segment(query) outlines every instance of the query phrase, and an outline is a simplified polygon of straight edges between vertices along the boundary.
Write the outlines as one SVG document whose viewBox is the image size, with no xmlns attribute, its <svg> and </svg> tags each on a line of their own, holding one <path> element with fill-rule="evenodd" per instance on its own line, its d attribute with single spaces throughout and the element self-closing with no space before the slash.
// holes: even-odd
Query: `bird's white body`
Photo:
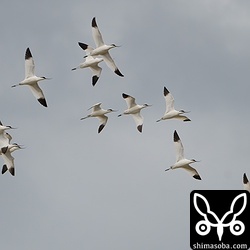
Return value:
<svg viewBox="0 0 250 250">
<path fill-rule="evenodd" d="M 24 80 L 19 83 L 21 85 L 27 85 L 29 86 L 34 84 L 38 82 L 39 81 L 44 80 L 44 79 L 43 77 L 39 77 L 34 75 L 34 76 L 29 77 L 24 79 Z"/>
<path fill-rule="evenodd" d="M 12 139 L 11 135 L 6 132 L 6 130 L 11 129 L 13 128 L 10 126 L 6 126 L 2 125 L 1 121 L 0 123 L 0 149 L 9 145 L 10 144 L 10 140 Z M 1 155 L 1 151 L 0 153 Z"/>
<path fill-rule="evenodd" d="M 197 171 L 197 170 L 189 165 L 197 161 L 193 159 L 190 160 L 185 158 L 184 155 L 184 148 L 182 143 L 176 131 L 174 131 L 174 142 L 176 153 L 176 160 L 175 164 L 170 167 L 171 168 L 166 169 L 166 171 L 172 169 L 172 170 L 175 169 L 182 168 L 189 172 L 195 179 L 200 180 L 201 180 L 201 178 Z"/>
<path fill-rule="evenodd" d="M 98 55 L 102 56 L 105 62 L 110 69 L 118 75 L 122 77 L 123 77 L 123 75 L 119 70 L 114 61 L 110 55 L 109 50 L 116 47 L 119 47 L 114 44 L 106 45 L 103 40 L 101 33 L 98 27 L 96 22 L 95 17 L 92 20 L 92 34 L 94 41 L 96 45 L 96 48 L 94 48 L 88 45 L 83 43 L 79 43 L 79 46 L 83 49 L 91 56 L 98 56 Z"/>
<path fill-rule="evenodd" d="M 246 173 L 244 173 L 243 178 L 243 188 L 249 192 L 250 192 L 250 183 L 246 175 Z"/>
<path fill-rule="evenodd" d="M 35 75 L 34 71 L 35 67 L 34 60 L 31 53 L 29 48 L 26 49 L 25 58 L 25 79 L 18 84 L 11 86 L 14 87 L 19 86 L 26 85 L 28 86 L 35 97 L 40 103 L 42 105 L 46 107 L 47 107 L 47 104 L 43 92 L 40 87 L 39 88 L 38 82 L 49 78 L 43 77 L 39 77 Z"/>
<path fill-rule="evenodd" d="M 0 150 L 3 146 L 4 147 L 6 146 L 9 145 L 9 138 L 7 137 L 5 132 L 1 133 L 0 134 Z"/>
<path fill-rule="evenodd" d="M 172 169 L 181 168 L 185 166 L 186 165 L 188 165 L 197 161 L 187 159 L 183 158 L 185 159 L 182 159 L 176 162 L 172 167 Z"/>
<path fill-rule="evenodd" d="M 146 108 L 144 107 L 148 107 L 144 105 L 138 105 L 138 104 L 134 106 L 125 110 L 123 113 L 124 114 L 135 114 L 141 111 L 141 109 Z"/>
<path fill-rule="evenodd" d="M 91 56 L 95 56 L 102 55 L 102 56 L 108 53 L 109 50 L 116 47 L 117 46 L 112 45 L 108 45 L 104 44 L 96 48 L 89 51 L 89 53 Z"/>
<path fill-rule="evenodd" d="M 87 116 L 80 119 L 82 120 L 91 117 L 95 117 L 99 119 L 100 123 L 100 125 L 98 129 L 98 133 L 100 133 L 103 129 L 105 126 L 107 122 L 108 118 L 105 114 L 106 114 L 116 111 L 112 109 L 108 109 L 106 110 L 101 108 L 101 103 L 98 103 L 89 108 L 91 109 L 92 107 L 92 112 Z"/>
<path fill-rule="evenodd" d="M 103 58 L 100 58 L 91 56 L 87 56 L 85 62 L 81 63 L 79 66 L 79 68 L 85 68 L 90 67 L 90 68 L 94 67 L 93 68 L 97 66 L 99 63 L 103 61 Z"/>
<path fill-rule="evenodd" d="M 93 74 L 92 79 L 92 84 L 94 87 L 99 78 L 101 74 L 102 69 L 98 64 L 103 61 L 103 58 L 100 58 L 88 55 L 85 60 L 85 62 L 81 63 L 78 67 L 71 69 L 74 70 L 81 68 L 90 68 Z"/>
<path fill-rule="evenodd" d="M 174 118 L 184 120 L 188 118 L 185 116 L 180 115 L 184 113 L 183 112 L 175 110 L 171 110 L 171 111 L 166 112 L 162 118 L 160 119 L 163 120 L 172 119 Z"/>
<path fill-rule="evenodd" d="M 164 94 L 166 105 L 166 110 L 162 118 L 156 121 L 158 122 L 162 120 L 173 119 L 173 118 L 182 120 L 183 121 L 190 121 L 190 119 L 186 116 L 182 115 L 187 112 L 183 110 L 176 110 L 174 107 L 174 98 L 170 92 L 168 91 L 166 87 L 164 87 Z"/>
<path fill-rule="evenodd" d="M 124 93 L 122 95 L 126 102 L 128 107 L 128 109 L 127 109 L 121 114 L 118 116 L 125 115 L 132 115 L 133 118 L 136 124 L 137 128 L 139 132 L 142 132 L 142 128 L 144 119 L 142 115 L 141 116 L 140 111 L 144 108 L 151 106 L 151 105 L 146 104 L 140 105 L 136 104 L 135 99 L 135 98 L 131 96 Z"/>
</svg>

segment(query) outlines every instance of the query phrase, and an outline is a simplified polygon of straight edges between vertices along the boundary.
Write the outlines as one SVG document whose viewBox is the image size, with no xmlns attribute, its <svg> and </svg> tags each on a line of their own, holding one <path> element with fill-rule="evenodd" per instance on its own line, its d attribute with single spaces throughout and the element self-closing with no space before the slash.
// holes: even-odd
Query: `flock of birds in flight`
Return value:
<svg viewBox="0 0 250 250">
<path fill-rule="evenodd" d="M 103 40 L 101 33 L 97 25 L 95 16 L 92 20 L 92 34 L 96 47 L 94 48 L 84 43 L 78 42 L 79 46 L 86 52 L 85 61 L 78 66 L 72 69 L 73 70 L 84 68 L 89 68 L 92 72 L 92 85 L 95 86 L 101 74 L 102 69 L 99 65 L 103 60 L 111 70 L 120 77 L 124 76 L 118 68 L 110 55 L 109 50 L 118 46 L 114 44 L 106 45 Z M 39 86 L 37 82 L 51 78 L 35 76 L 35 66 L 33 57 L 29 48 L 27 48 L 25 54 L 25 78 L 18 84 L 11 86 L 15 87 L 24 85 L 29 87 L 32 93 L 39 103 L 45 107 L 47 107 L 47 103 L 42 89 Z M 10 134 L 5 131 L 13 128 L 10 126 L 5 126 L 0 121 L 0 153 L 3 158 L 4 162 L 2 169 L 2 174 L 9 171 L 11 175 L 15 176 L 14 159 L 12 154 L 15 150 L 22 149 L 22 146 L 16 143 L 11 143 L 12 138 Z M 176 130 L 174 132 L 173 138 L 176 154 L 176 163 L 166 170 L 181 168 L 189 172 L 196 180 L 202 180 L 196 169 L 189 165 L 197 161 L 193 159 L 189 160 L 184 157 L 184 148 L 180 138 Z M 125 115 L 131 115 L 135 122 L 138 131 L 142 133 L 143 122 L 143 118 L 140 113 L 140 110 L 152 106 L 148 104 L 138 105 L 135 100 L 135 98 L 122 92 L 122 96 L 126 102 L 127 108 L 124 112 L 118 115 L 118 117 Z M 170 119 L 178 119 L 184 121 L 191 121 L 185 114 L 189 112 L 182 110 L 176 110 L 174 107 L 174 98 L 173 96 L 165 86 L 163 92 L 166 105 L 166 110 L 164 114 L 157 122 Z M 100 122 L 98 133 L 102 131 L 108 120 L 107 114 L 117 110 L 109 109 L 106 110 L 101 108 L 102 103 L 98 103 L 89 108 L 93 111 L 85 117 L 81 118 L 81 120 L 92 117 L 98 118 Z M 245 172 L 243 175 L 243 187 L 250 192 L 250 183 Z"/>
</svg>

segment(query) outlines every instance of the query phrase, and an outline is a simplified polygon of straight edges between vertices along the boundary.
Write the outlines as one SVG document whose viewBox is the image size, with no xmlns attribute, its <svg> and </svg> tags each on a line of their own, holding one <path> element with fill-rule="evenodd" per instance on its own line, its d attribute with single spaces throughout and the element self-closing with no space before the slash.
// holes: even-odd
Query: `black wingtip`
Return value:
<svg viewBox="0 0 250 250">
<path fill-rule="evenodd" d="M 164 96 L 165 96 L 170 93 L 166 87 L 164 87 Z"/>
<path fill-rule="evenodd" d="M 8 169 L 6 165 L 4 164 L 2 168 L 2 174 L 4 174 Z"/>
<path fill-rule="evenodd" d="M 98 133 L 100 133 L 103 129 L 105 126 L 104 124 L 101 124 L 98 129 Z"/>
<path fill-rule="evenodd" d="M 246 184 L 249 182 L 247 177 L 245 172 L 243 175 L 243 183 Z"/>
<path fill-rule="evenodd" d="M 32 56 L 31 52 L 29 48 L 27 48 L 25 54 L 25 60 L 27 60 L 32 57 Z"/>
<path fill-rule="evenodd" d="M 197 179 L 198 180 L 202 180 L 200 176 L 197 174 L 192 176 L 194 177 L 193 178 Z"/>
<path fill-rule="evenodd" d="M 1 127 L 3 125 L 1 121 L 0 122 Z"/>
<path fill-rule="evenodd" d="M 188 121 L 192 121 L 188 118 L 183 120 L 184 122 Z"/>
<path fill-rule="evenodd" d="M 86 50 L 88 47 L 88 45 L 84 43 L 80 42 L 78 42 L 78 45 L 84 50 Z"/>
<path fill-rule="evenodd" d="M 44 105 L 42 106 L 47 107 L 47 104 L 45 99 L 44 98 L 40 98 L 38 99 L 37 99 L 41 105 Z"/>
<path fill-rule="evenodd" d="M 5 154 L 7 152 L 8 146 L 4 147 L 2 147 L 1 150 L 2 153 Z"/>
<path fill-rule="evenodd" d="M 98 76 L 94 75 L 92 78 L 92 84 L 94 87 L 97 82 L 99 78 Z"/>
<path fill-rule="evenodd" d="M 130 96 L 124 93 L 122 93 L 122 97 L 125 99 L 129 97 Z"/>
<path fill-rule="evenodd" d="M 176 130 L 174 132 L 174 142 L 176 142 L 180 140 L 179 136 Z"/>
<path fill-rule="evenodd" d="M 116 68 L 114 72 L 118 75 L 122 77 L 124 77 L 124 75 L 120 72 L 118 68 Z"/>
<path fill-rule="evenodd" d="M 137 128 L 140 133 L 142 133 L 142 129 L 143 125 L 138 125 Z"/>
<path fill-rule="evenodd" d="M 15 176 L 15 171 L 14 167 L 11 167 L 9 170 L 10 174 L 13 176 Z"/>
<path fill-rule="evenodd" d="M 95 16 L 92 20 L 92 27 L 97 27 L 96 19 Z"/>
</svg>

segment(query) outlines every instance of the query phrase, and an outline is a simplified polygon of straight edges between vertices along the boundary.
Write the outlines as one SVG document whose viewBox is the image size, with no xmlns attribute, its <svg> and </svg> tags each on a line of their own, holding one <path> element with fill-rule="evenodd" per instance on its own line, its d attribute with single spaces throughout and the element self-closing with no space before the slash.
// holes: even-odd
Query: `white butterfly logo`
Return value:
<svg viewBox="0 0 250 250">
<path fill-rule="evenodd" d="M 208 234 L 210 231 L 212 226 L 217 228 L 217 233 L 219 240 L 220 241 L 221 241 L 223 233 L 224 233 L 224 227 L 229 227 L 232 234 L 236 236 L 241 235 L 245 230 L 245 226 L 242 221 L 236 219 L 244 210 L 247 204 L 247 197 L 246 193 L 243 193 L 236 196 L 233 200 L 230 207 L 230 210 L 223 215 L 221 219 L 219 219 L 217 215 L 212 211 L 210 210 L 210 206 L 206 198 L 202 195 L 198 193 L 194 193 L 193 200 L 194 206 L 197 212 L 204 217 L 204 220 L 201 220 L 196 224 L 195 229 L 198 234 L 203 236 Z M 198 207 L 197 200 L 198 198 L 202 199 L 204 202 L 206 206 L 206 213 L 202 212 L 200 208 Z M 243 204 L 240 210 L 236 213 L 234 213 L 234 207 L 237 201 L 242 198 L 243 198 Z M 228 223 L 223 223 L 229 214 L 233 214 L 233 216 L 232 220 Z M 211 222 L 208 218 L 208 214 L 213 216 L 212 217 L 216 220 L 216 223 Z"/>
</svg>

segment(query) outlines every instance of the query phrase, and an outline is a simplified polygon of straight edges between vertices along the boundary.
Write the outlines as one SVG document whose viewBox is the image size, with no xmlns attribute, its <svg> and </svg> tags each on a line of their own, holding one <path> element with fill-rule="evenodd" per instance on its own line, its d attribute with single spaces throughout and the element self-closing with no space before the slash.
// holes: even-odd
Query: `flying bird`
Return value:
<svg viewBox="0 0 250 250">
<path fill-rule="evenodd" d="M 135 99 L 135 98 L 127 94 L 123 93 L 122 96 L 125 100 L 127 104 L 128 108 L 121 114 L 117 116 L 119 117 L 123 115 L 132 115 L 133 118 L 136 124 L 137 128 L 139 132 L 142 132 L 143 122 L 144 119 L 143 118 L 140 113 L 140 111 L 144 108 L 152 106 L 153 105 L 146 104 L 140 105 L 136 104 Z"/>
<path fill-rule="evenodd" d="M 91 117 L 95 117 L 99 119 L 100 123 L 98 130 L 98 133 L 100 133 L 103 129 L 105 126 L 107 122 L 108 118 L 105 114 L 106 114 L 117 111 L 112 109 L 108 109 L 106 110 L 101 108 L 101 104 L 103 103 L 97 103 L 88 109 L 88 110 L 92 108 L 92 112 L 88 115 L 85 117 L 81 118 L 81 120 Z"/>
<path fill-rule="evenodd" d="M 2 156 L 5 163 L 2 168 L 2 174 L 3 174 L 7 171 L 9 171 L 12 176 L 15 176 L 14 158 L 11 154 L 16 150 L 21 149 L 23 148 L 19 145 L 15 143 L 14 143 L 2 148 L 1 149 L 1 156 Z"/>
<path fill-rule="evenodd" d="M 164 171 L 167 171 L 171 169 L 174 170 L 172 169 L 182 168 L 190 173 L 193 177 L 194 178 L 198 180 L 201 180 L 201 178 L 197 171 L 192 167 L 189 165 L 197 161 L 193 159 L 189 160 L 184 157 L 184 150 L 183 145 L 175 129 L 173 138 L 176 152 L 176 163 L 169 168 Z"/>
<path fill-rule="evenodd" d="M 116 65 L 114 61 L 110 55 L 109 50 L 118 46 L 114 44 L 106 45 L 103 40 L 102 36 L 96 22 L 95 16 L 92 20 L 92 34 L 96 47 L 95 49 L 92 47 L 84 43 L 80 43 L 79 41 L 79 46 L 84 50 L 90 55 L 92 56 L 96 56 L 101 55 L 107 65 L 113 72 L 122 77 L 124 76 L 120 71 Z"/>
<path fill-rule="evenodd" d="M 46 107 L 47 107 L 47 105 L 45 97 L 42 90 L 41 89 L 38 84 L 38 82 L 46 79 L 50 79 L 43 76 L 44 77 L 39 77 L 34 74 L 35 64 L 34 65 L 34 60 L 32 56 L 31 52 L 29 48 L 27 48 L 25 54 L 25 79 L 18 84 L 13 85 L 12 87 L 26 85 L 28 86 L 35 97 L 39 102 L 42 105 Z"/>
<path fill-rule="evenodd" d="M 175 110 L 174 105 L 174 99 L 172 95 L 165 86 L 164 89 L 164 94 L 166 105 L 166 109 L 165 113 L 161 119 L 157 120 L 157 122 L 161 121 L 162 120 L 170 119 L 174 118 L 179 119 L 185 121 L 191 121 L 188 117 L 183 115 L 184 113 L 188 113 L 187 111 L 181 110 Z"/>
<path fill-rule="evenodd" d="M 101 74 L 102 69 L 98 64 L 103 61 L 103 58 L 100 58 L 93 56 L 88 55 L 85 60 L 86 61 L 82 63 L 78 66 L 72 69 L 73 70 L 75 70 L 81 68 L 90 68 L 93 74 L 92 77 L 92 85 L 95 86 Z"/>
<path fill-rule="evenodd" d="M 3 125 L 1 121 L 0 122 L 0 149 L 9 145 L 12 138 L 11 135 L 6 132 L 6 130 L 13 129 L 14 129 L 14 128 L 8 125 L 8 126 Z"/>
<path fill-rule="evenodd" d="M 249 193 L 250 191 L 250 183 L 246 175 L 246 173 L 244 173 L 243 176 L 243 185 L 244 189 L 248 191 Z"/>
</svg>

